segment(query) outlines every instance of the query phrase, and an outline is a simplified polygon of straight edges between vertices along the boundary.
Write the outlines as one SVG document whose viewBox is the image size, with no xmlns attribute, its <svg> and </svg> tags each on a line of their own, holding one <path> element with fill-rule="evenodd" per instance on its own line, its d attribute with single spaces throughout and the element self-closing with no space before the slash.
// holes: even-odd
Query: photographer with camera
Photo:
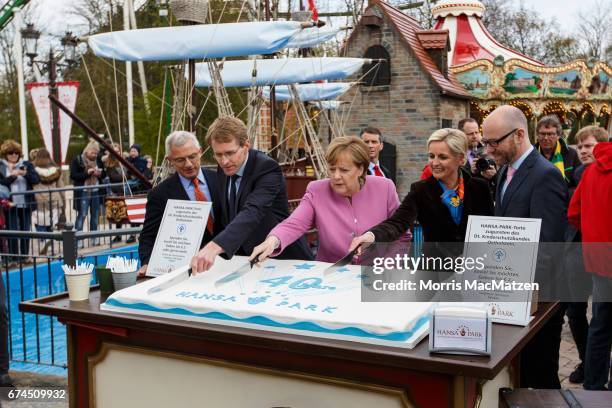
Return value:
<svg viewBox="0 0 612 408">
<path fill-rule="evenodd" d="M 486 154 L 483 144 L 481 142 L 482 136 L 480 132 L 478 122 L 472 118 L 466 118 L 459 121 L 458 128 L 464 132 L 468 140 L 468 144 L 467 161 L 464 167 L 471 175 L 478 178 L 482 178 L 488 181 L 492 196 L 494 196 L 495 190 L 495 184 L 497 168 L 494 160 Z"/>
<path fill-rule="evenodd" d="M 14 140 L 8 139 L 1 144 L 0 151 L 0 184 L 5 187 L 5 193 L 14 193 L 10 198 L 11 203 L 8 213 L 8 225 L 10 230 L 30 231 L 32 211 L 36 208 L 36 202 L 34 194 L 29 191 L 33 191 L 33 185 L 38 184 L 40 180 L 31 162 L 22 159 L 22 148 L 20 144 Z M 28 255 L 29 251 L 29 239 L 24 238 L 22 239 L 9 239 L 9 252 L 12 254 Z"/>
</svg>

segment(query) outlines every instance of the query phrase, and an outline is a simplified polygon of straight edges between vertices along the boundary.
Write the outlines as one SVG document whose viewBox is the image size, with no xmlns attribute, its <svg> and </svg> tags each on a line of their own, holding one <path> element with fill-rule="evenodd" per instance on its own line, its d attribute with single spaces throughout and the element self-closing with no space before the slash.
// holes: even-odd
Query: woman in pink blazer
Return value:
<svg viewBox="0 0 612 408">
<path fill-rule="evenodd" d="M 369 164 L 368 148 L 363 141 L 356 137 L 340 137 L 333 140 L 326 151 L 329 178 L 311 182 L 298 206 L 289 217 L 272 229 L 265 241 L 253 249 L 251 260 L 258 256 L 261 262 L 270 256 L 275 257 L 285 248 L 312 228 L 318 228 L 319 247 L 316 261 L 336 262 L 348 253 L 349 246 L 353 238 L 359 236 L 392 215 L 399 205 L 399 201 L 395 186 L 392 181 L 384 177 L 366 176 Z"/>
</svg>

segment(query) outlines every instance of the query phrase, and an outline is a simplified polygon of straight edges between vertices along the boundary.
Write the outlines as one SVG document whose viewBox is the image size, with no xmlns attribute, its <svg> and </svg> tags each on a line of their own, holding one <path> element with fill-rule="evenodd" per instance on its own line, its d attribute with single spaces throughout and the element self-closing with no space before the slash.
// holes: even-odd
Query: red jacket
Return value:
<svg viewBox="0 0 612 408">
<path fill-rule="evenodd" d="M 432 176 L 433 174 L 429 165 L 428 163 L 423 169 L 420 179 L 421 180 L 425 180 Z"/>
<path fill-rule="evenodd" d="M 568 210 L 568 221 L 582 232 L 583 250 L 585 265 L 585 269 L 589 272 L 612 278 L 612 146 L 612 142 L 601 142 L 596 145 L 594 151 L 595 162 L 588 166 L 571 200 Z"/>
</svg>

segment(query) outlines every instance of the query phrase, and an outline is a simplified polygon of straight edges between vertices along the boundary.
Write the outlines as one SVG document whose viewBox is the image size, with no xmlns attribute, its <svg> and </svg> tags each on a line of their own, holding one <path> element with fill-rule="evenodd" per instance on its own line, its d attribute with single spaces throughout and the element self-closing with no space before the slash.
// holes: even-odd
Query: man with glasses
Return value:
<svg viewBox="0 0 612 408">
<path fill-rule="evenodd" d="M 566 217 L 568 194 L 567 187 L 558 169 L 534 149 L 529 140 L 527 119 L 520 109 L 509 105 L 504 105 L 494 110 L 483 122 L 483 143 L 486 147 L 487 154 L 494 158 L 499 168 L 495 205 L 495 216 L 522 218 L 541 218 L 540 242 L 563 242 L 567 224 Z M 563 320 L 563 310 L 558 310 L 532 339 L 521 352 L 520 373 L 520 387 L 545 388 L 560 388 L 558 373 L 559 350 Z M 559 276 L 554 251 L 549 250 L 538 252 L 535 280 L 540 283 L 540 299 L 551 301 L 556 293 L 551 283 L 564 280 Z"/>
<path fill-rule="evenodd" d="M 193 274 L 209 270 L 218 255 L 230 258 L 235 255 L 250 255 L 256 245 L 264 241 L 271 230 L 289 215 L 285 180 L 279 164 L 262 152 L 250 148 L 246 126 L 239 119 L 231 117 L 220 117 L 213 122 L 207 132 L 206 141 L 212 149 L 218 165 L 217 182 L 219 201 L 215 214 L 217 229 L 215 238 L 209 243 L 192 259 L 191 265 Z M 312 259 L 312 254 L 308 247 L 304 237 L 286 248 L 279 258 L 288 259 Z"/>
<path fill-rule="evenodd" d="M 562 137 L 562 128 L 559 119 L 554 115 L 548 115 L 540 119 L 537 124 L 536 129 L 537 143 L 536 141 L 535 148 L 560 171 L 571 190 L 575 188 L 577 184 L 574 175 L 576 168 L 581 165 L 577 152 L 573 148 L 569 147 Z"/>
<path fill-rule="evenodd" d="M 213 214 L 214 206 L 218 200 L 216 193 L 217 189 L 216 172 L 205 168 L 201 166 L 202 147 L 194 134 L 186 131 L 175 131 L 168 136 L 165 141 L 166 159 L 177 172 L 164 180 L 148 193 L 145 218 L 140 236 L 139 255 L 142 267 L 139 271 L 139 275 L 145 275 L 163 215 L 168 199 L 174 199 L 196 201 L 213 201 L 213 209 L 207 221 L 207 227 L 204 234 L 201 246 L 205 245 L 212 239 L 214 231 Z"/>
</svg>

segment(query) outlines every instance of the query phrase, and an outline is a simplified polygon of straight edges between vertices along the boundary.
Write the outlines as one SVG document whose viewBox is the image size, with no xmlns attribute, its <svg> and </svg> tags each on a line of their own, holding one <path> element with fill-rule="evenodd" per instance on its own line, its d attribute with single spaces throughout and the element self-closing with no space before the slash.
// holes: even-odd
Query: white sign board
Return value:
<svg viewBox="0 0 612 408">
<path fill-rule="evenodd" d="M 490 355 L 491 351 L 491 321 L 486 310 L 482 309 L 475 309 L 463 307 L 438 307 L 432 311 L 430 324 L 429 343 L 430 352 L 454 354 L 463 354 Z"/>
<path fill-rule="evenodd" d="M 480 269 L 467 270 L 464 275 L 465 281 L 481 281 L 487 290 L 469 292 L 464 292 L 464 299 L 469 301 L 470 296 L 474 296 L 478 302 L 486 302 L 493 322 L 521 325 L 527 325 L 530 320 L 532 295 L 534 291 L 521 288 L 526 283 L 530 284 L 534 282 L 541 224 L 542 219 L 474 216 L 469 216 L 465 242 L 464 257 L 484 257 L 484 268 Z M 498 283 L 502 281 L 517 287 L 514 291 L 489 289 L 492 282 Z"/>
<path fill-rule="evenodd" d="M 174 270 L 189 263 L 200 247 L 212 205 L 211 201 L 207 202 L 169 199 L 167 203 L 146 272 L 146 276 L 158 276 Z"/>
</svg>

